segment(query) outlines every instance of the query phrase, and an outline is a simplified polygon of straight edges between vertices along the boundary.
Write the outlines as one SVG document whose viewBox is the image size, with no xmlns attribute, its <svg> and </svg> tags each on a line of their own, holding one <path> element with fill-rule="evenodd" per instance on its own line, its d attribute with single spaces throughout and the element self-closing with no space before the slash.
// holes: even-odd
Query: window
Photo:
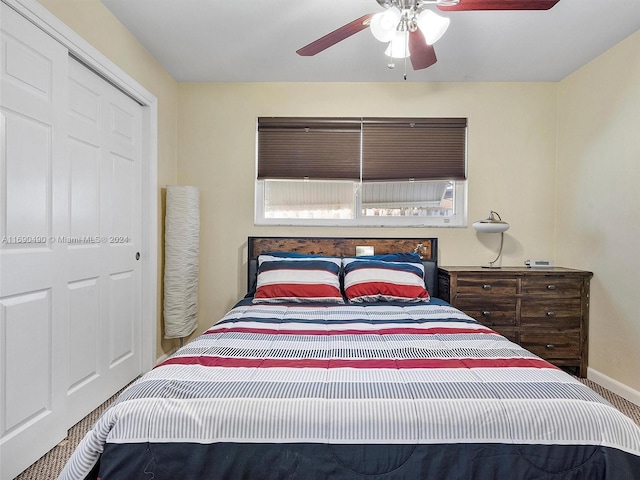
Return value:
<svg viewBox="0 0 640 480">
<path fill-rule="evenodd" d="M 292 180 L 288 181 L 274 180 L 265 180 L 264 185 L 264 216 L 268 219 L 355 219 L 354 182 L 322 181 L 306 181 Z"/>
<path fill-rule="evenodd" d="M 466 226 L 466 119 L 456 118 L 259 118 L 257 128 L 257 170 L 255 208 L 255 223 L 263 225 L 427 226 Z"/>
</svg>

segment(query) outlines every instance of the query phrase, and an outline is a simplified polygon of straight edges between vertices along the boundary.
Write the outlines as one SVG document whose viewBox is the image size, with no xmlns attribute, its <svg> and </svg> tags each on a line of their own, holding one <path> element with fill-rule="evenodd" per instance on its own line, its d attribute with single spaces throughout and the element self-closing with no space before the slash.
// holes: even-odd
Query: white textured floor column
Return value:
<svg viewBox="0 0 640 480">
<path fill-rule="evenodd" d="M 181 338 L 190 335 L 197 327 L 199 255 L 199 231 L 200 227 L 199 206 L 199 191 L 197 187 L 189 186 L 167 185 L 166 190 L 165 243 L 164 286 L 164 316 L 165 338 Z"/>
</svg>

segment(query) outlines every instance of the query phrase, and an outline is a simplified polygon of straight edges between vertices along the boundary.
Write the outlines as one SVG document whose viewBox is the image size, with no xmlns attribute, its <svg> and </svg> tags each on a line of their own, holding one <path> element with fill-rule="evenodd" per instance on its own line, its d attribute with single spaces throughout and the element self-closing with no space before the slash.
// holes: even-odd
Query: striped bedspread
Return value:
<svg viewBox="0 0 640 480">
<path fill-rule="evenodd" d="M 360 306 L 304 304 L 253 305 L 249 300 L 238 303 L 222 320 L 128 388 L 88 433 L 63 471 L 59 479 L 99 478 L 103 480 L 147 478 L 162 479 L 407 479 L 640 479 L 640 429 L 588 387 L 445 303 L 435 300 L 425 304 L 368 303 Z"/>
</svg>

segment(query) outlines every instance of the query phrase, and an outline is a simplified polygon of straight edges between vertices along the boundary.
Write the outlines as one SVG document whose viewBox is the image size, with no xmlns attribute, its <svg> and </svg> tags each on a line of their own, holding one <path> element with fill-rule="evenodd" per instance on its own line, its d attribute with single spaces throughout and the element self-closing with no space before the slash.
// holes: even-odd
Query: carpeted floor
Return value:
<svg viewBox="0 0 640 480">
<path fill-rule="evenodd" d="M 110 405 L 120 392 L 111 398 L 70 429 L 67 438 L 33 465 L 18 476 L 15 480 L 32 480 L 55 479 L 74 450 L 86 433 L 105 409 Z M 588 379 L 578 379 L 598 393 L 617 408 L 640 425 L 640 407 L 624 399 Z"/>
<path fill-rule="evenodd" d="M 91 428 L 100 416 L 117 397 L 123 391 L 121 390 L 68 430 L 68 434 L 66 438 L 34 464 L 28 468 L 14 480 L 55 480 L 62 470 L 67 460 L 71 455 L 84 436 Z"/>
</svg>

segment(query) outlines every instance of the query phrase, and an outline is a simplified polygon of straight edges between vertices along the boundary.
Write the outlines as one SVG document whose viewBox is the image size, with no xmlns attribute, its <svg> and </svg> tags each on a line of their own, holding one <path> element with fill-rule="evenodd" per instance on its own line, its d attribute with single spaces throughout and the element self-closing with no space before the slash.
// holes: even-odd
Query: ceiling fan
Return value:
<svg viewBox="0 0 640 480">
<path fill-rule="evenodd" d="M 437 59 L 433 45 L 445 32 L 449 24 L 449 19 L 438 15 L 428 7 L 434 4 L 440 11 L 503 10 L 546 10 L 551 8 L 560 0 L 376 0 L 385 10 L 381 12 L 367 14 L 337 29 L 301 48 L 296 52 L 302 56 L 312 56 L 369 27 L 378 40 L 389 44 L 385 53 L 390 57 L 389 68 L 394 68 L 393 58 L 409 58 L 414 70 L 424 69 L 436 63 Z"/>
</svg>

